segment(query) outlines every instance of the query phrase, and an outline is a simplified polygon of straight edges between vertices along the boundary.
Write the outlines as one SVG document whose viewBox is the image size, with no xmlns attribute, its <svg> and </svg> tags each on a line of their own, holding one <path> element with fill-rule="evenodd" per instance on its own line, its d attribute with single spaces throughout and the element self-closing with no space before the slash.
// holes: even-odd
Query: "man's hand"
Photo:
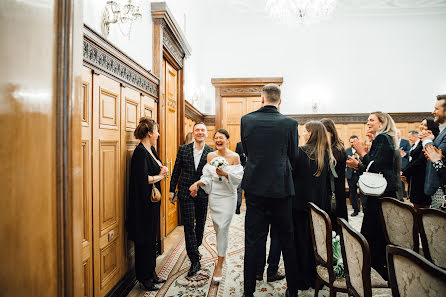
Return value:
<svg viewBox="0 0 446 297">
<path fill-rule="evenodd" d="M 176 204 L 175 203 L 173 200 L 175 195 L 174 193 L 170 193 L 169 196 L 169 200 L 172 204 Z"/>
<path fill-rule="evenodd" d="M 346 162 L 346 166 L 354 169 L 358 169 L 359 162 L 360 161 L 355 158 L 351 156 L 349 156 L 347 161 Z"/>
<path fill-rule="evenodd" d="M 191 185 L 189 189 L 190 193 L 190 194 L 192 197 L 196 197 L 198 192 L 198 188 L 196 183 L 195 183 Z"/>
<path fill-rule="evenodd" d="M 401 157 L 403 157 L 407 154 L 406 153 L 404 150 L 400 149 L 400 153 Z"/>
<path fill-rule="evenodd" d="M 359 156 L 363 157 L 366 153 L 365 149 L 361 142 L 357 139 L 354 139 L 353 142 L 353 146 L 358 154 L 359 154 Z"/>
</svg>

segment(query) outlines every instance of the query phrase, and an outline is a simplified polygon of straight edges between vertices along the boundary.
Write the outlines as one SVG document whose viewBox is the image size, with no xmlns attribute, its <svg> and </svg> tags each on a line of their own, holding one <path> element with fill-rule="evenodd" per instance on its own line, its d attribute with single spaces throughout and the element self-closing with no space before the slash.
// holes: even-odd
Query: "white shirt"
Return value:
<svg viewBox="0 0 446 297">
<path fill-rule="evenodd" d="M 204 144 L 203 147 L 201 150 L 196 149 L 196 144 L 194 141 L 193 149 L 193 153 L 194 159 L 195 169 L 197 169 L 201 158 L 203 153 L 204 148 Z"/>
</svg>

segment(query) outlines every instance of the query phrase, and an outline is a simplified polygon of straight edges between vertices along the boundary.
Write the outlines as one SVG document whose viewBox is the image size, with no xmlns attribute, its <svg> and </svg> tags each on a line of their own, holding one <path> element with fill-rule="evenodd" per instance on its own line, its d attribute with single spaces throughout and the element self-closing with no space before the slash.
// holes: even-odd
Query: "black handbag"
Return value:
<svg viewBox="0 0 446 297">
<path fill-rule="evenodd" d="M 333 164 L 330 164 L 330 169 L 329 173 L 330 179 L 331 195 L 330 204 L 330 210 L 332 214 L 335 214 L 336 212 L 336 202 L 335 187 L 335 183 L 334 179 L 339 177 L 338 176 L 336 172 Z"/>
</svg>

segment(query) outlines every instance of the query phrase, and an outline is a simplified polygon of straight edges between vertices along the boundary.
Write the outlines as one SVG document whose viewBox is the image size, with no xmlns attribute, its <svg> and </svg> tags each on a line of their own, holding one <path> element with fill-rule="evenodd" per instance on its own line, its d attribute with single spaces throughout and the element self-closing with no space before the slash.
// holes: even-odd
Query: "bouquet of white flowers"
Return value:
<svg viewBox="0 0 446 297">
<path fill-rule="evenodd" d="M 344 277 L 344 268 L 341 250 L 340 241 L 340 236 L 336 235 L 336 231 L 332 231 L 332 235 L 333 255 L 333 263 L 334 273 L 336 278 L 340 278 Z"/>
<path fill-rule="evenodd" d="M 225 158 L 221 157 L 216 157 L 210 162 L 210 166 L 211 165 L 217 168 L 222 169 L 223 166 L 229 165 Z M 219 180 L 222 181 L 221 175 L 220 177 L 219 175 Z"/>
</svg>

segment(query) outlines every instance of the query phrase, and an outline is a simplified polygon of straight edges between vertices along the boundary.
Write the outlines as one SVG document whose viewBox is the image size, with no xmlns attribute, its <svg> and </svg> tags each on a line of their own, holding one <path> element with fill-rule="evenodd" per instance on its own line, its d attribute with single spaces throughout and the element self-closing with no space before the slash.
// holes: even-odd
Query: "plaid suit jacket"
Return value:
<svg viewBox="0 0 446 297">
<path fill-rule="evenodd" d="M 171 178 L 170 185 L 170 192 L 174 192 L 178 184 L 178 197 L 181 199 L 191 198 L 189 188 L 194 182 L 198 181 L 201 177 L 203 168 L 207 161 L 207 154 L 213 151 L 213 148 L 205 144 L 203 151 L 197 170 L 195 168 L 194 158 L 193 153 L 193 149 L 194 143 L 192 143 L 180 146 L 177 155 L 174 167 Z M 206 197 L 207 195 L 200 187 L 197 196 L 200 197 Z"/>
</svg>

